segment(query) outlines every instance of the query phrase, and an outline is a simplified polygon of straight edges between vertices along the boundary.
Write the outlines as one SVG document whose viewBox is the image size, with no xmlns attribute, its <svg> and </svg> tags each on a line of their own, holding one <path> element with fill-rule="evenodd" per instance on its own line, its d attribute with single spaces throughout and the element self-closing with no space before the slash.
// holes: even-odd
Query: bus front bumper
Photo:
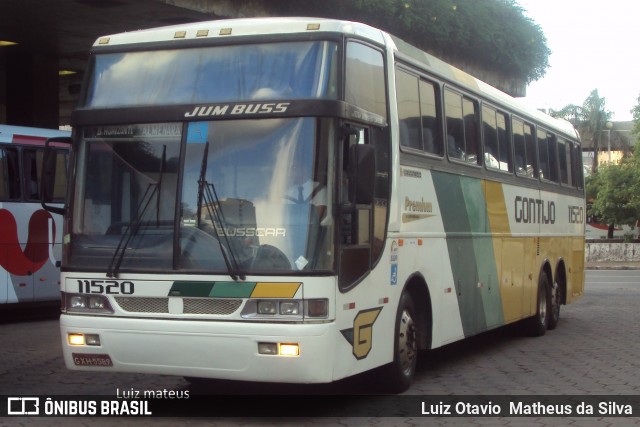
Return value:
<svg viewBox="0 0 640 427">
<path fill-rule="evenodd" d="M 335 323 L 295 324 L 214 321 L 138 319 L 110 317 L 97 317 L 63 314 L 60 319 L 63 353 L 67 369 L 79 370 L 129 372 L 263 382 L 312 383 L 324 383 L 333 381 L 333 364 L 334 350 L 332 344 Z M 260 354 L 259 343 L 298 344 L 299 355 L 282 355 Z M 83 334 L 93 345 L 72 345 L 69 341 L 69 334 Z M 99 345 L 94 342 L 96 335 L 99 339 Z"/>
</svg>

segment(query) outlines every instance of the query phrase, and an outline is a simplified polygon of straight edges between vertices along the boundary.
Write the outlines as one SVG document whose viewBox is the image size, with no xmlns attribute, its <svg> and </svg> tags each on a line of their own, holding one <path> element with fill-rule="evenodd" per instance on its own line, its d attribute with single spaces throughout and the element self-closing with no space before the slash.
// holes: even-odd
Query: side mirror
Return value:
<svg viewBox="0 0 640 427">
<path fill-rule="evenodd" d="M 43 208 L 50 212 L 62 215 L 65 213 L 66 207 L 57 207 L 46 205 L 53 200 L 56 183 L 56 177 L 61 176 L 55 172 L 58 165 L 58 155 L 60 151 L 53 148 L 72 144 L 72 139 L 69 137 L 54 137 L 46 140 L 44 150 L 41 174 L 40 189 L 41 203 Z M 64 171 L 64 175 L 66 178 L 66 171 Z"/>
<path fill-rule="evenodd" d="M 349 188 L 349 199 L 351 203 L 358 204 L 371 204 L 373 200 L 375 177 L 375 150 L 373 146 L 369 145 L 355 144 L 349 148 L 349 164 L 348 168 Z"/>
</svg>

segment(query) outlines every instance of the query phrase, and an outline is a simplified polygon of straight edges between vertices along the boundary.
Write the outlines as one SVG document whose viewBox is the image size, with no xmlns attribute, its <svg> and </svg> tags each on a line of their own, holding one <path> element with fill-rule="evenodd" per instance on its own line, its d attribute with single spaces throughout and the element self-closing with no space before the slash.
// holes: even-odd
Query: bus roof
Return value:
<svg viewBox="0 0 640 427">
<path fill-rule="evenodd" d="M 435 75 L 449 82 L 471 91 L 489 101 L 508 106 L 513 113 L 534 119 L 538 122 L 560 132 L 572 138 L 579 139 L 578 133 L 570 122 L 554 118 L 540 111 L 526 105 L 517 99 L 455 67 L 383 31 L 362 23 L 322 18 L 301 17 L 272 18 L 249 18 L 207 21 L 169 26 L 110 35 L 98 38 L 93 46 L 97 48 L 105 46 L 111 46 L 169 41 L 238 37 L 256 35 L 275 35 L 316 32 L 315 31 L 342 33 L 359 36 L 379 44 L 391 47 L 396 52 L 401 53 L 422 64 Z"/>
<path fill-rule="evenodd" d="M 289 18 L 249 18 L 208 21 L 175 25 L 123 33 L 110 35 L 98 38 L 94 44 L 94 47 L 181 40 L 224 38 L 257 35 L 278 35 L 283 34 L 306 33 L 317 31 L 345 33 L 359 35 L 381 44 L 385 44 L 385 37 L 383 31 L 361 23 L 320 18 L 287 17 Z"/>
<path fill-rule="evenodd" d="M 70 136 L 71 132 L 52 129 L 5 125 L 0 125 L 0 143 L 13 143 L 36 144 L 41 145 L 45 139 L 52 137 L 66 136 Z"/>
</svg>

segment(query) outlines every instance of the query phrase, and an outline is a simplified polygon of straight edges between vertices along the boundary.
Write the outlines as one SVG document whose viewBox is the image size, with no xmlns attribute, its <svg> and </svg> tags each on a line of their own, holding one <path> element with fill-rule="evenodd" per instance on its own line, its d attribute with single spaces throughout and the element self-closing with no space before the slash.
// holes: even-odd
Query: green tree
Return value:
<svg viewBox="0 0 640 427">
<path fill-rule="evenodd" d="M 520 78 L 528 83 L 540 79 L 546 72 L 550 52 L 542 28 L 525 15 L 524 11 L 515 0 L 288 0 L 275 0 L 268 3 L 276 14 L 288 16 L 313 16 L 343 19 L 363 22 L 387 31 L 428 52 L 452 60 L 474 63 L 503 75 Z"/>
<path fill-rule="evenodd" d="M 608 238 L 612 238 L 614 225 L 628 225 L 633 227 L 640 216 L 640 172 L 636 159 L 630 157 L 623 160 L 620 165 L 608 165 L 601 168 L 587 179 L 586 184 L 587 197 L 594 200 L 588 215 L 596 215 L 604 223 L 609 225 Z"/>
<path fill-rule="evenodd" d="M 585 100 L 582 106 L 571 104 L 566 106 L 560 110 L 551 112 L 552 116 L 569 120 L 577 129 L 583 137 L 590 137 L 594 153 L 593 160 L 592 172 L 595 173 L 598 167 L 598 156 L 606 124 L 611 119 L 612 113 L 606 109 L 606 103 L 605 98 L 599 96 L 598 90 L 595 88 Z"/>
<path fill-rule="evenodd" d="M 633 125 L 632 134 L 636 139 L 634 155 L 640 156 L 640 149 L 639 145 L 640 141 L 640 94 L 637 100 L 638 103 L 631 111 L 633 118 Z"/>
</svg>

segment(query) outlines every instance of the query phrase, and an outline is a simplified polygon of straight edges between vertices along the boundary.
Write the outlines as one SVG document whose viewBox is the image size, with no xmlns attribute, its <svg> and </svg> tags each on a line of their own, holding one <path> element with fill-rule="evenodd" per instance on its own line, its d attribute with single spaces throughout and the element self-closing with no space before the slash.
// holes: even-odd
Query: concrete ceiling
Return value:
<svg viewBox="0 0 640 427">
<path fill-rule="evenodd" d="M 81 81 L 90 48 L 97 38 L 103 35 L 169 25 L 215 19 L 221 18 L 212 13 L 204 13 L 166 3 L 185 3 L 183 0 L 0 0 L 0 41 L 11 41 L 19 44 L 0 49 L 19 49 L 25 52 L 57 58 L 59 70 L 73 70 L 78 74 L 60 77 L 60 116 L 61 124 L 65 124 L 76 101 L 77 86 Z"/>
<path fill-rule="evenodd" d="M 67 61 L 86 60 L 89 48 L 98 37 L 102 35 L 168 25 L 214 19 L 214 16 L 170 5 L 158 0 L 0 0 L 0 40 L 7 40 L 19 43 L 20 48 L 36 53 L 57 56 L 63 64 Z"/>
</svg>

